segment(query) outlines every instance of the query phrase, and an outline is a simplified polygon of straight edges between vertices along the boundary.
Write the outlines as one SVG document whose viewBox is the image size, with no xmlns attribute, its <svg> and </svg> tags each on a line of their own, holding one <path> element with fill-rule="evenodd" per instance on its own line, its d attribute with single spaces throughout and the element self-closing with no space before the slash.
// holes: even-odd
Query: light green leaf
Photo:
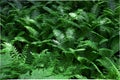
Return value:
<svg viewBox="0 0 120 80">
<path fill-rule="evenodd" d="M 98 49 L 96 43 L 92 41 L 88 40 L 84 41 L 83 40 L 83 45 L 86 46 L 88 46 L 96 50 Z"/>
<path fill-rule="evenodd" d="M 19 37 L 15 37 L 14 41 L 18 41 L 25 42 L 29 42 L 23 37 L 17 36 Z"/>
<path fill-rule="evenodd" d="M 3 45 L 3 48 L 0 52 L 3 53 L 1 52 L 5 53 L 9 53 L 13 51 L 14 49 L 13 45 L 11 43 L 3 42 L 5 43 L 1 45 Z"/>
<path fill-rule="evenodd" d="M 84 57 L 79 56 L 78 55 L 77 60 L 81 62 L 86 61 L 88 61 L 88 59 Z"/>
<path fill-rule="evenodd" d="M 75 34 L 74 36 L 75 30 L 72 28 L 68 28 L 66 32 L 66 35 L 67 39 L 72 40 L 74 40 L 75 36 Z"/>
<path fill-rule="evenodd" d="M 77 14 L 75 13 L 69 13 L 70 17 L 74 18 L 72 19 L 77 19 Z"/>
<path fill-rule="evenodd" d="M 65 36 L 64 35 L 60 30 L 54 29 L 53 32 L 57 40 L 61 42 L 64 41 Z"/>
<path fill-rule="evenodd" d="M 82 9 L 78 9 L 77 12 L 78 15 L 77 18 L 78 16 L 77 20 L 79 20 L 83 21 L 83 20 L 88 22 L 89 20 L 87 13 Z"/>
<path fill-rule="evenodd" d="M 24 26 L 29 32 L 32 36 L 38 36 L 38 32 L 33 28 L 30 26 Z"/>
</svg>

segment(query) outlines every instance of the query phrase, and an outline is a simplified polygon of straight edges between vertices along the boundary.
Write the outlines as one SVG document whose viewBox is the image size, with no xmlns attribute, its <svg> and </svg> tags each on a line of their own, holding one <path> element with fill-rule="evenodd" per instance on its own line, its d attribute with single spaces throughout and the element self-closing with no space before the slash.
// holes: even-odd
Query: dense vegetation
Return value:
<svg viewBox="0 0 120 80">
<path fill-rule="evenodd" d="M 120 80 L 120 67 L 119 62 L 120 64 L 119 43 L 119 26 L 120 24 L 119 19 L 120 3 L 116 0 L 107 0 L 75 1 L 41 1 L 27 0 L 29 1 L 21 0 L 1 0 L 0 3 L 1 7 L 0 12 L 0 23 L 1 33 L 0 37 L 1 43 L 0 58 L 1 56 L 0 73 L 0 79 L 59 79 L 115 79 Z"/>
</svg>

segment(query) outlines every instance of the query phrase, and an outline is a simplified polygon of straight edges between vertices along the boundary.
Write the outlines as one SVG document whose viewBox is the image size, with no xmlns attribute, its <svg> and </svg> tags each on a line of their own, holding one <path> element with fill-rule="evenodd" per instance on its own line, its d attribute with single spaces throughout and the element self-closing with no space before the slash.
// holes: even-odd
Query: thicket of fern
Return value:
<svg viewBox="0 0 120 80">
<path fill-rule="evenodd" d="M 0 12 L 0 23 L 1 33 L 0 38 L 1 42 L 0 59 L 1 57 L 0 64 L 0 78 L 3 79 L 61 79 L 115 79 L 120 80 L 120 67 L 119 62 L 120 64 L 119 45 L 119 27 L 120 23 L 119 20 L 119 16 L 120 6 L 118 0 L 109 0 L 77 1 L 35 1 L 29 0 L 25 1 L 19 0 L 1 0 L 0 3 L 1 7 Z"/>
</svg>

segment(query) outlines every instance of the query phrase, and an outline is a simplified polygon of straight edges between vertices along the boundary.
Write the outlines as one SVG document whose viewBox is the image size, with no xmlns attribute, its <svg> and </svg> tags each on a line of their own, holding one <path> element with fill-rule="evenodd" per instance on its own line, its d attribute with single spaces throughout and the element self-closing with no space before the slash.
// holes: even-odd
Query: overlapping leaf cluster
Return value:
<svg viewBox="0 0 120 80">
<path fill-rule="evenodd" d="M 120 79 L 120 67 L 119 62 L 120 64 L 119 57 L 120 59 L 119 50 L 119 24 L 120 26 L 119 17 L 120 6 L 118 1 L 110 0 L 102 1 L 43 1 L 30 1 L 32 0 L 24 1 L 15 0 L 11 1 L 3 0 L 0 3 L 1 7 L 0 12 L 0 16 L 1 36 L 0 34 L 1 45 L 0 58 L 1 56 L 0 73 L 0 79 L 11 79 L 15 78 L 28 79 L 73 79 L 73 78 L 78 79 L 116 79 Z"/>
</svg>

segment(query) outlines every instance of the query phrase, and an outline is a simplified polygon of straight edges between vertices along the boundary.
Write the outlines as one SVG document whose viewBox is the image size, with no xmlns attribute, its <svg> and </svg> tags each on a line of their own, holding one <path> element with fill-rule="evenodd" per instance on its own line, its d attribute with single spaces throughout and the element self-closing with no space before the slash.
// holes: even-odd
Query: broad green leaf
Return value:
<svg viewBox="0 0 120 80">
<path fill-rule="evenodd" d="M 66 35 L 67 39 L 71 40 L 71 41 L 75 39 L 75 33 L 74 35 L 75 31 L 73 28 L 68 28 L 66 32 Z"/>
<path fill-rule="evenodd" d="M 68 20 L 64 18 L 60 18 L 60 20 L 61 20 L 65 23 L 69 24 L 80 29 L 80 25 L 79 25 L 76 23 L 70 20 Z"/>
<path fill-rule="evenodd" d="M 92 32 L 88 35 L 91 37 L 89 37 L 92 41 L 99 42 L 103 40 L 103 39 L 107 39 L 98 33 L 94 31 L 90 31 Z"/>
<path fill-rule="evenodd" d="M 104 10 L 104 15 L 106 15 L 113 16 L 114 14 L 114 13 L 111 9 L 108 9 Z"/>
<path fill-rule="evenodd" d="M 60 41 L 60 43 L 64 41 L 65 36 L 64 35 L 60 30 L 55 29 L 54 28 L 53 33 L 58 41 Z"/>
<path fill-rule="evenodd" d="M 77 59 L 79 62 L 90 61 L 88 59 L 84 57 L 78 56 Z"/>
<path fill-rule="evenodd" d="M 102 44 L 108 41 L 108 39 L 104 39 L 102 40 L 101 40 L 99 44 L 101 45 Z"/>
<path fill-rule="evenodd" d="M 24 26 L 29 32 L 32 36 L 38 36 L 38 32 L 33 28 L 30 26 Z"/>
<path fill-rule="evenodd" d="M 14 41 L 18 41 L 25 42 L 29 42 L 23 37 L 18 37 L 20 36 L 16 37 L 15 37 Z"/>
<path fill-rule="evenodd" d="M 84 21 L 88 22 L 89 20 L 87 13 L 82 9 L 78 9 L 77 12 L 78 15 L 77 18 L 78 16 L 77 20 Z"/>
<path fill-rule="evenodd" d="M 87 41 L 82 41 L 84 46 L 88 46 L 96 50 L 98 49 L 97 46 L 98 45 L 94 42 L 89 40 L 85 40 Z"/>
<path fill-rule="evenodd" d="M 112 50 L 105 48 L 101 48 L 98 50 L 100 55 L 106 57 L 112 57 L 114 54 L 113 50 Z"/>
<path fill-rule="evenodd" d="M 77 14 L 75 13 L 69 13 L 70 17 L 74 19 L 77 19 Z"/>
<path fill-rule="evenodd" d="M 37 26 L 38 26 L 37 22 L 33 19 L 29 18 L 31 17 L 26 16 L 25 18 L 22 18 L 29 26 L 31 23 L 36 25 Z"/>
<path fill-rule="evenodd" d="M 113 22 L 108 18 L 102 18 L 104 19 L 100 19 L 99 24 L 101 25 L 103 25 L 108 24 Z M 104 29 L 108 28 L 106 27 L 102 28 Z"/>
</svg>

